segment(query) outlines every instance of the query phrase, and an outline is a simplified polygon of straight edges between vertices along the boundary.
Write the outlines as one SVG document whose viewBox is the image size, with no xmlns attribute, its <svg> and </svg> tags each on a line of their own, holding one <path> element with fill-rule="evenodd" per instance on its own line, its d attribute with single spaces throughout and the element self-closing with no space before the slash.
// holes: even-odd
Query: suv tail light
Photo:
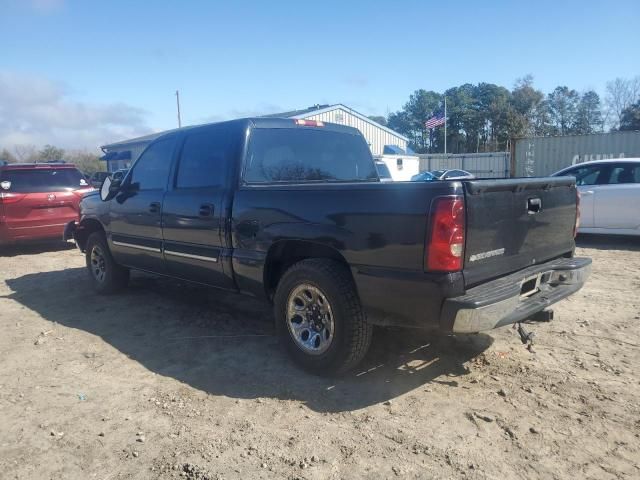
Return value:
<svg viewBox="0 0 640 480">
<path fill-rule="evenodd" d="M 581 198 L 579 190 L 576 187 L 576 216 L 574 230 L 574 239 L 577 235 L 580 224 L 580 202 Z"/>
<path fill-rule="evenodd" d="M 4 192 L 0 192 L 0 204 L 9 204 L 16 203 L 22 200 L 26 195 L 27 194 L 14 193 Z"/>
<path fill-rule="evenodd" d="M 465 209 L 463 197 L 456 196 L 454 197 L 443 197 L 436 199 L 431 211 L 431 225 L 427 248 L 426 268 L 431 271 L 441 271 L 450 272 L 462 270 L 464 249 L 465 231 Z"/>
<path fill-rule="evenodd" d="M 77 196 L 82 197 L 87 193 L 91 192 L 95 190 L 93 187 L 90 186 L 88 187 L 78 189 L 71 191 Z"/>
</svg>

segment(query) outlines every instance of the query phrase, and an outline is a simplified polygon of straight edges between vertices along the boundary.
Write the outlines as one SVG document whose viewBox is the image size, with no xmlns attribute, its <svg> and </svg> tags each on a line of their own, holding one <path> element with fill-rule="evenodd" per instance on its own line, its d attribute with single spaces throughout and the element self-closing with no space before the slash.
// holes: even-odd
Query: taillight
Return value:
<svg viewBox="0 0 640 480">
<path fill-rule="evenodd" d="M 464 201 L 461 196 L 445 197 L 436 199 L 431 211 L 431 226 L 427 248 L 426 269 L 433 271 L 445 271 L 450 272 L 462 270 L 464 249 L 465 231 L 465 216 Z"/>
<path fill-rule="evenodd" d="M 26 195 L 27 194 L 14 193 L 4 192 L 0 192 L 0 204 L 9 204 L 16 203 L 22 200 Z"/>
<path fill-rule="evenodd" d="M 576 187 L 576 214 L 574 230 L 574 239 L 577 235 L 580 224 L 580 202 L 581 198 L 579 190 Z"/>
<path fill-rule="evenodd" d="M 295 119 L 294 121 L 296 125 L 302 126 L 306 126 L 323 127 L 324 123 L 321 121 L 312 120 L 300 119 Z"/>
<path fill-rule="evenodd" d="M 80 197 L 84 196 L 84 194 L 91 192 L 95 190 L 93 187 L 88 187 L 84 188 L 78 189 L 72 191 L 74 194 Z"/>
</svg>

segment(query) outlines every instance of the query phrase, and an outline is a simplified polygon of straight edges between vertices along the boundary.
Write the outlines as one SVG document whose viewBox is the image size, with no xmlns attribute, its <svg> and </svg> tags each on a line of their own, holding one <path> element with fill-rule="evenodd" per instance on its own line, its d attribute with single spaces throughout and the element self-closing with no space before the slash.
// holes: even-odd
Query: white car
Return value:
<svg viewBox="0 0 640 480">
<path fill-rule="evenodd" d="M 580 222 L 579 233 L 594 233 L 628 235 L 640 235 L 640 158 L 628 158 L 624 159 L 604 160 L 580 163 L 557 172 L 551 176 L 571 176 L 576 177 L 576 183 L 581 196 L 580 203 Z"/>
<path fill-rule="evenodd" d="M 444 169 L 440 170 L 436 170 L 429 172 L 439 180 L 466 180 L 475 179 L 474 175 L 468 171 L 456 169 Z"/>
</svg>

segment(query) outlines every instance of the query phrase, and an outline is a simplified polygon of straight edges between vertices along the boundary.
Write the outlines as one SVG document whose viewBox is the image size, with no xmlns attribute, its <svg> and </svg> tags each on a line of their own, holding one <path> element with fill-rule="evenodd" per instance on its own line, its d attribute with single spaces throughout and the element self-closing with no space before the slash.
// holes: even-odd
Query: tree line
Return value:
<svg viewBox="0 0 640 480">
<path fill-rule="evenodd" d="M 425 122 L 434 116 L 442 114 L 445 96 L 447 104 L 447 153 L 458 153 L 502 151 L 507 150 L 509 140 L 518 137 L 597 133 L 606 131 L 627 130 L 640 130 L 640 76 L 630 79 L 616 79 L 607 83 L 604 102 L 594 90 L 579 92 L 566 86 L 559 86 L 547 94 L 535 88 L 531 75 L 517 81 L 511 90 L 491 83 L 467 84 L 451 88 L 442 93 L 421 89 L 414 92 L 400 111 L 391 113 L 386 117 L 371 118 L 410 138 L 410 147 L 418 153 L 440 153 L 444 151 L 444 127 L 430 130 L 425 127 Z"/>
<path fill-rule="evenodd" d="M 0 149 L 0 162 L 5 161 L 9 163 L 32 163 L 52 161 L 63 161 L 75 164 L 84 174 L 91 175 L 94 173 L 105 169 L 104 163 L 100 161 L 98 155 L 84 150 L 76 150 L 68 151 L 49 144 L 38 150 L 34 145 L 15 145 L 12 151 L 6 148 Z"/>
<path fill-rule="evenodd" d="M 607 131 L 640 130 L 640 76 L 630 79 L 618 78 L 606 84 L 604 102 L 594 90 L 579 92 L 566 86 L 559 86 L 547 94 L 535 88 L 532 75 L 517 80 L 512 90 L 491 83 L 467 84 L 451 88 L 442 93 L 420 89 L 413 93 L 400 111 L 391 113 L 386 117 L 374 116 L 370 118 L 408 137 L 410 148 L 419 153 L 440 153 L 444 151 L 444 127 L 430 130 L 425 127 L 425 122 L 434 116 L 443 113 L 443 99 L 447 99 L 447 153 L 464 153 L 502 151 L 506 150 L 510 139 L 520 137 L 595 133 Z M 91 174 L 105 168 L 98 155 L 82 150 L 67 151 L 52 145 L 46 145 L 38 150 L 34 145 L 15 145 L 12 151 L 0 147 L 0 161 L 15 162 L 30 162 L 64 160 L 77 165 L 84 173 Z"/>
</svg>

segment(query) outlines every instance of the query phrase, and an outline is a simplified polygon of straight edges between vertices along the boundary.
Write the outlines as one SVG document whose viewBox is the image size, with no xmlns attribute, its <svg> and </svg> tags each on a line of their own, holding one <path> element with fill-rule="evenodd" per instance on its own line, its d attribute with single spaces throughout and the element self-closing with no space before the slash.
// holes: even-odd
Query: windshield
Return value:
<svg viewBox="0 0 640 480">
<path fill-rule="evenodd" d="M 295 128 L 269 129 L 255 128 L 252 133 L 247 155 L 244 178 L 249 183 L 294 182 L 335 181 L 347 182 L 352 181 L 377 181 L 378 177 L 370 151 L 363 138 L 359 135 L 328 130 Z"/>
<path fill-rule="evenodd" d="M 2 191 L 22 193 L 68 191 L 86 187 L 87 183 L 84 177 L 77 169 L 71 168 L 63 168 L 59 169 L 49 168 L 43 169 L 26 169 L 6 170 L 0 173 L 0 185 Z"/>
</svg>

